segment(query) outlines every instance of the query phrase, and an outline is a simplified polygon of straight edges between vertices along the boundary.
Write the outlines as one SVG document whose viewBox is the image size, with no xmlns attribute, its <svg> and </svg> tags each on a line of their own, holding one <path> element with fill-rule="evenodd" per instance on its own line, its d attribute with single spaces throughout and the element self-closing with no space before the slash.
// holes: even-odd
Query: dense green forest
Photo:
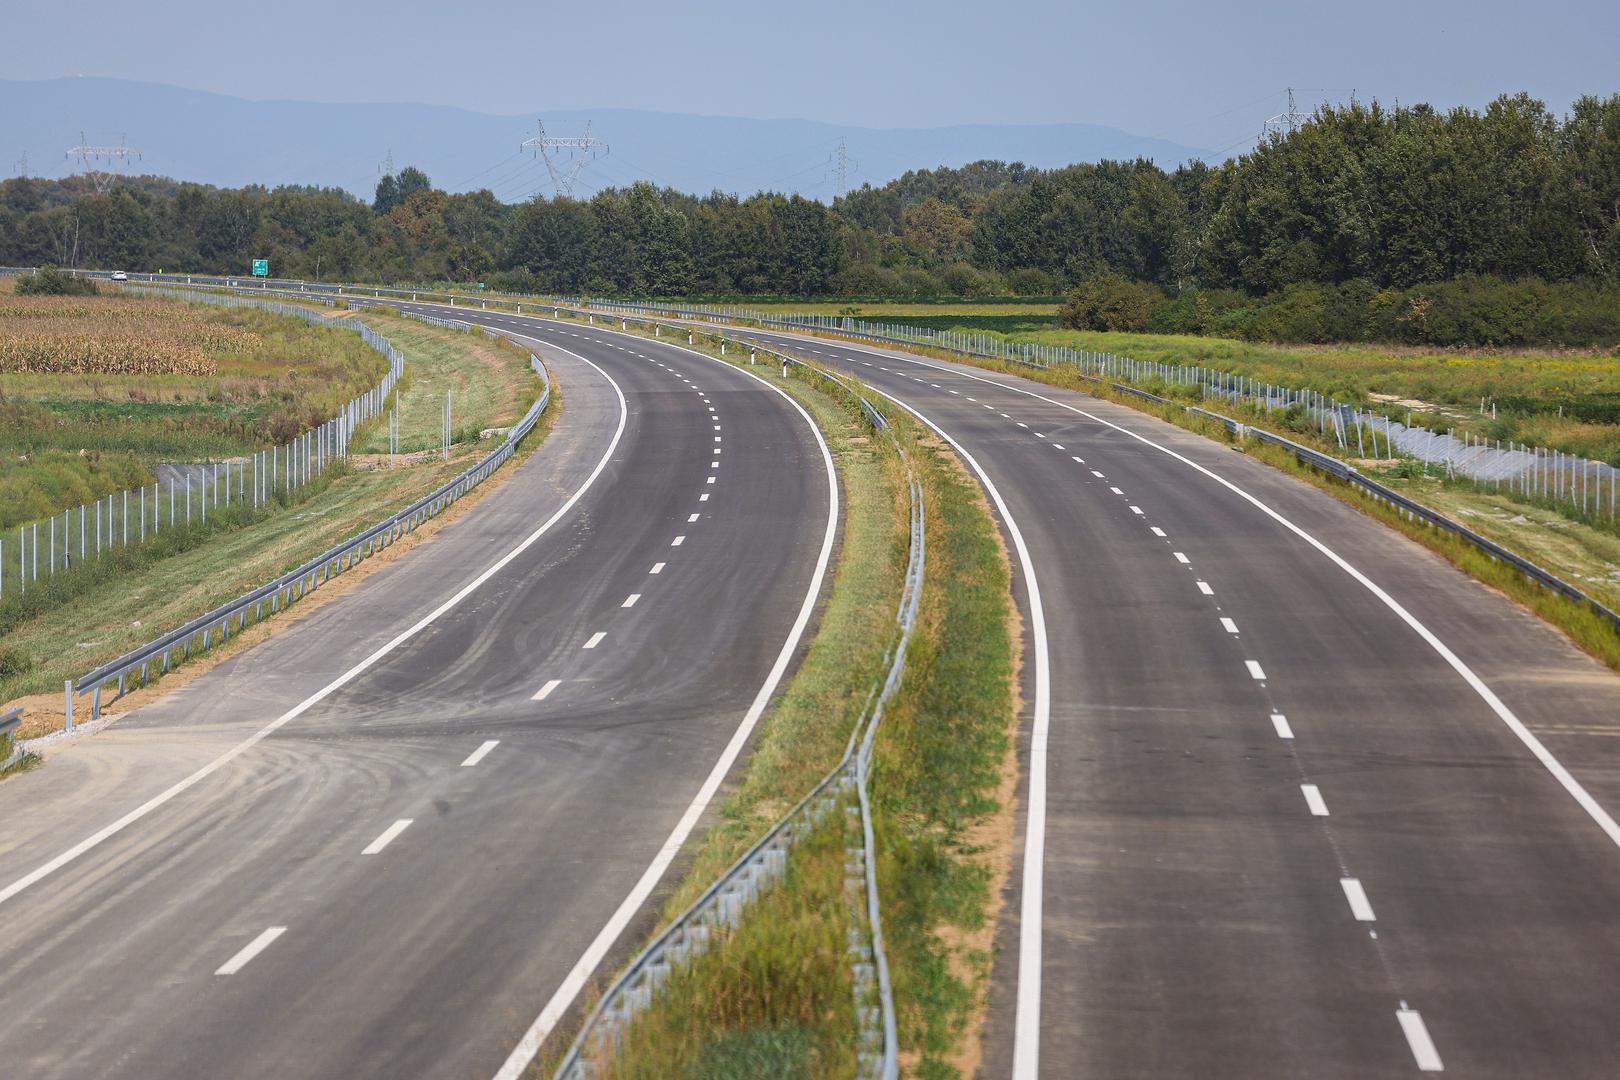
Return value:
<svg viewBox="0 0 1620 1080">
<path fill-rule="evenodd" d="M 14 179 L 0 185 L 0 263 L 244 273 L 251 258 L 268 257 L 277 276 L 384 281 L 488 280 L 494 287 L 603 295 L 718 296 L 776 295 L 916 298 L 1075 294 L 1066 316 L 1074 324 L 1113 329 L 1163 329 L 1299 340 L 1357 337 L 1454 343 L 1614 343 L 1620 333 L 1620 96 L 1582 98 L 1562 117 L 1524 95 L 1499 99 L 1483 111 L 1369 104 L 1322 108 L 1305 124 L 1217 167 L 1194 161 L 1168 171 L 1149 161 L 1110 161 L 1046 170 L 993 161 L 912 173 L 826 204 L 779 194 L 693 196 L 644 184 L 602 191 L 587 200 L 545 199 L 505 206 L 487 191 L 447 195 L 415 168 L 384 178 L 370 204 L 340 190 L 293 187 L 223 190 L 153 178 L 125 181 L 100 197 L 80 177 L 57 181 Z"/>
</svg>

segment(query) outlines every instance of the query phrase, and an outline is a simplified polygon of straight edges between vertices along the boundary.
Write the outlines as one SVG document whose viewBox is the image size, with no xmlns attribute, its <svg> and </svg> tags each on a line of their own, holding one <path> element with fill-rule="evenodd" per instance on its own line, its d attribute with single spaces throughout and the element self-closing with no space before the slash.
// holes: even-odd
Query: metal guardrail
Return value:
<svg viewBox="0 0 1620 1080">
<path fill-rule="evenodd" d="M 1620 632 L 1620 614 L 1580 589 L 1530 560 L 1437 511 L 1369 477 L 1344 461 L 1258 427 L 1246 425 L 1235 419 L 1201 407 L 1181 406 L 1187 411 L 1222 423 L 1229 432 L 1281 447 L 1292 452 L 1298 461 L 1346 482 L 1406 514 L 1407 518 L 1455 535 L 1497 561 L 1507 564 L 1525 575 L 1529 580 L 1571 600 L 1586 606 Z M 1167 405 L 1179 405 L 1175 401 L 1114 382 L 1112 388 Z"/>
<path fill-rule="evenodd" d="M 861 892 L 867 939 L 858 951 L 868 959 L 855 962 L 856 1008 L 859 1024 L 859 1076 L 888 1080 L 898 1077 L 897 1019 L 882 932 L 876 872 L 876 849 L 868 788 L 875 737 L 885 708 L 903 680 L 906 654 L 917 615 L 926 558 L 923 492 L 914 474 L 910 479 L 910 553 L 897 616 L 898 635 L 890 653 L 886 676 L 855 726 L 841 761 L 798 803 L 640 953 L 604 993 L 586 1019 L 556 1073 L 556 1080 L 588 1080 L 595 1075 L 594 1063 L 621 1043 L 625 1026 L 676 969 L 706 951 L 718 936 L 740 925 L 744 908 L 785 873 L 789 848 L 817 828 L 850 792 L 855 794 L 863 842 L 849 854 L 859 856 L 861 876 L 847 883 Z M 905 456 L 882 413 L 839 377 L 797 357 L 716 335 L 721 341 L 750 349 L 751 359 L 762 353 L 823 378 L 857 399 L 875 430 L 887 435 L 898 454 Z"/>
<path fill-rule="evenodd" d="M 498 448 L 463 473 L 384 520 L 271 581 L 70 682 L 65 688 L 67 727 L 71 730 L 75 694 L 93 693 L 92 716 L 99 719 L 103 688 L 116 681 L 118 695 L 122 695 L 132 674 L 143 684 L 150 678 L 153 665 L 167 673 L 177 651 L 183 659 L 191 655 L 195 643 L 200 652 L 209 649 L 216 631 L 220 641 L 228 640 L 234 620 L 237 633 L 266 616 L 265 607 L 273 614 L 375 552 L 382 550 L 472 490 L 511 457 L 520 441 L 531 431 L 550 401 L 549 377 L 542 362 L 531 353 L 531 366 L 543 384 L 540 395 Z"/>
<path fill-rule="evenodd" d="M 23 709 L 18 706 L 0 711 L 0 771 L 4 771 L 21 758 L 23 750 L 17 739 L 16 734 L 20 726 Z"/>
</svg>

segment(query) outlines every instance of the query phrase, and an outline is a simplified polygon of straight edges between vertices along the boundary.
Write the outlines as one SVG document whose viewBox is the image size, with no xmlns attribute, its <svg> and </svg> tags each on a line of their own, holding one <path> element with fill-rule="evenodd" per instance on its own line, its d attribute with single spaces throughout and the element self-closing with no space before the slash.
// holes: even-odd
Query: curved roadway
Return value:
<svg viewBox="0 0 1620 1080">
<path fill-rule="evenodd" d="M 1223 446 L 1121 406 L 1017 378 L 880 348 L 762 333 L 752 337 L 850 371 L 932 423 L 972 464 L 990 491 L 1010 540 L 1028 639 L 1020 848 L 995 956 L 985 1077 L 1396 1077 L 1437 1070 L 1473 1077 L 1612 1077 L 1620 1060 L 1620 827 L 1620 680 L 1534 616 L 1340 501 Z"/>
<path fill-rule="evenodd" d="M 837 490 L 830 457 L 805 413 L 762 379 L 674 348 L 593 340 L 548 329 L 536 345 L 564 386 L 563 411 L 549 440 L 498 492 L 333 603 L 98 734 L 53 751 L 46 767 L 0 786 L 0 1073 L 21 1077 L 485 1077 L 519 1071 L 602 961 L 621 958 L 652 919 L 648 896 L 702 814 L 803 640 L 835 541 Z"/>
</svg>

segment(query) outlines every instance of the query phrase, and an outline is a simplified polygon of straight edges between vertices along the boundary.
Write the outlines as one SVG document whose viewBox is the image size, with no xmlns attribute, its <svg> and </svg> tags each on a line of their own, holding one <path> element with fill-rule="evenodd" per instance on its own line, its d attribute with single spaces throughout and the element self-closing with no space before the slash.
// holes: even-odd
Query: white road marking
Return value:
<svg viewBox="0 0 1620 1080">
<path fill-rule="evenodd" d="M 1027 429 L 1029 425 L 1024 422 L 1016 422 L 1017 426 Z"/>
<path fill-rule="evenodd" d="M 700 502 L 709 500 L 709 493 L 704 493 L 699 496 Z"/>
<path fill-rule="evenodd" d="M 461 763 L 461 767 L 474 767 L 481 761 L 499 744 L 499 740 L 486 740 Z M 554 687 L 557 681 L 553 680 L 547 687 Z M 538 700 L 543 695 L 537 694 L 533 700 Z"/>
<path fill-rule="evenodd" d="M 1200 592 L 1206 595 L 1213 595 L 1213 590 L 1203 579 L 1196 582 Z"/>
<path fill-rule="evenodd" d="M 1150 527 L 1150 531 L 1156 536 L 1162 538 L 1166 537 L 1166 533 L 1159 527 Z"/>
<path fill-rule="evenodd" d="M 1293 739 L 1293 733 L 1289 724 L 1284 714 L 1278 713 L 1273 713 L 1270 718 L 1273 724 L 1279 738 L 1286 739 Z"/>
<path fill-rule="evenodd" d="M 1172 553 L 1178 562 L 1182 564 L 1190 564 L 1190 559 L 1183 553 L 1178 551 Z"/>
<path fill-rule="evenodd" d="M 203 780 L 354 679 L 443 616 L 534 544 L 571 510 L 604 471 L 622 437 L 628 417 L 628 404 L 618 384 L 593 361 L 553 344 L 551 348 L 577 358 L 597 371 L 612 387 L 621 407 L 618 425 L 604 453 L 587 478 L 550 517 L 503 556 L 441 604 L 332 681 L 218 757 L 22 877 L 0 890 L 0 905 L 70 863 Z"/>
<path fill-rule="evenodd" d="M 247 945 L 216 970 L 215 975 L 234 975 L 286 931 L 286 926 L 272 926 L 263 931 Z"/>
<path fill-rule="evenodd" d="M 698 521 L 701 515 L 698 513 L 694 513 L 690 515 L 689 514 L 688 523 L 692 523 Z"/>
<path fill-rule="evenodd" d="M 1129 508 L 1131 512 L 1138 515 L 1142 515 L 1144 513 L 1140 507 L 1134 505 L 1130 505 Z"/>
<path fill-rule="evenodd" d="M 1329 816 L 1329 812 L 1316 784 L 1301 784 L 1301 789 L 1310 811 L 1313 816 Z"/>
<path fill-rule="evenodd" d="M 924 367 L 930 367 L 1045 402 L 1095 421 L 1158 451 L 1196 471 L 1234 494 L 1312 547 L 1376 597 L 1445 661 L 1522 743 L 1616 846 L 1620 848 L 1620 824 L 1607 812 L 1473 670 L 1418 619 L 1385 590 L 1322 541 L 1243 488 L 1166 445 L 1091 412 L 1029 389 L 908 356 L 904 362 Z M 1020 1073 L 1015 1045 L 1015 1076 L 1020 1080 L 1034 1073 Z M 1038 1038 L 1038 1019 L 1029 1035 Z"/>
<path fill-rule="evenodd" d="M 719 465 L 719 461 L 714 459 L 711 463 L 710 469 L 717 469 Z"/>
<path fill-rule="evenodd" d="M 598 645 L 605 637 L 605 632 L 600 631 L 593 634 L 582 646 L 583 649 L 595 649 Z"/>
<path fill-rule="evenodd" d="M 642 594 L 638 593 L 631 593 L 620 607 L 625 608 L 632 608 L 640 598 Z"/>
<path fill-rule="evenodd" d="M 413 819 L 400 819 L 391 825 L 370 844 L 362 850 L 362 855 L 375 855 L 381 852 L 398 836 L 413 823 Z"/>
<path fill-rule="evenodd" d="M 662 562 L 658 562 L 653 565 L 648 574 L 661 574 L 667 563 Z"/>
<path fill-rule="evenodd" d="M 823 434 L 805 409 L 787 393 L 764 378 L 689 349 L 684 350 L 753 379 L 776 393 L 801 416 L 819 448 L 828 483 L 829 505 L 822 545 L 802 605 L 767 677 L 731 739 L 676 826 L 636 884 L 572 968 L 496 1074 L 495 1080 L 518 1080 L 527 1072 L 542 1042 L 585 986 L 612 946 L 653 891 L 713 799 L 753 731 L 786 672 L 814 612 L 832 554 L 839 520 L 838 480 L 832 456 Z M 1044 625 L 1040 620 L 1038 595 L 1031 580 L 1032 624 L 1036 634 L 1037 687 L 1036 716 L 1042 716 L 1045 681 L 1042 672 L 1046 665 Z M 1020 550 L 1024 545 L 1003 505 L 1002 514 Z"/>
<path fill-rule="evenodd" d="M 1420 1071 L 1444 1071 L 1442 1061 L 1422 1019 L 1419 1012 L 1406 1008 L 1404 1001 L 1401 1008 L 1397 1010 L 1396 1015 Z"/>
<path fill-rule="evenodd" d="M 1005 413 L 998 413 L 1003 418 L 1010 419 L 1009 415 Z"/>
<path fill-rule="evenodd" d="M 1110 489 L 1111 492 L 1117 495 L 1124 495 L 1122 489 L 1116 486 L 1111 486 Z"/>
<path fill-rule="evenodd" d="M 1105 475 L 1101 472 L 1093 469 L 1091 472 L 1094 477 L 1101 479 L 1105 479 Z"/>
<path fill-rule="evenodd" d="M 682 546 L 686 537 L 683 535 L 677 535 L 672 541 L 671 546 L 675 547 Z"/>
<path fill-rule="evenodd" d="M 1072 460 L 1078 463 L 1085 464 L 1084 458 L 1077 456 L 1072 456 Z"/>
<path fill-rule="evenodd" d="M 716 431 L 721 431 L 721 425 L 715 424 L 712 429 Z"/>
<path fill-rule="evenodd" d="M 1062 444 L 1058 444 L 1054 443 L 1053 446 L 1055 450 L 1061 451 L 1065 451 L 1066 449 Z"/>
<path fill-rule="evenodd" d="M 1262 667 L 1257 661 L 1251 660 L 1245 660 L 1245 664 L 1251 677 L 1258 681 L 1263 681 L 1267 678 Z"/>
<path fill-rule="evenodd" d="M 1039 432 L 1034 433 L 1037 438 L 1043 439 L 1047 438 L 1046 434 Z"/>
<path fill-rule="evenodd" d="M 1221 617 L 1220 621 L 1224 629 L 1231 634 L 1238 634 L 1239 631 L 1233 619 L 1226 617 Z"/>
<path fill-rule="evenodd" d="M 723 437 L 718 435 L 713 437 L 713 441 L 716 443 L 720 443 Z M 717 424 L 714 429 L 719 430 L 719 426 Z"/>
<path fill-rule="evenodd" d="M 1355 878 L 1341 878 L 1340 883 L 1355 919 L 1364 922 L 1376 921 L 1375 914 L 1361 883 Z"/>
<path fill-rule="evenodd" d="M 560 684 L 560 680 L 556 679 L 552 679 L 547 681 L 531 698 L 532 701 L 538 701 L 545 700 Z"/>
</svg>

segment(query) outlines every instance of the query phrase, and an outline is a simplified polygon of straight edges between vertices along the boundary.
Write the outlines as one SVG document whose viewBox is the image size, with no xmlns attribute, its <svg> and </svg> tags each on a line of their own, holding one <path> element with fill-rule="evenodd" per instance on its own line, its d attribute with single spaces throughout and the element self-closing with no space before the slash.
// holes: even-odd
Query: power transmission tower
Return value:
<svg viewBox="0 0 1620 1080">
<path fill-rule="evenodd" d="M 538 135 L 525 140 L 520 144 L 520 149 L 535 152 L 543 159 L 550 176 L 555 195 L 559 197 L 572 197 L 574 182 L 585 167 L 593 161 L 609 152 L 608 144 L 591 134 L 591 123 L 587 123 L 584 135 L 575 137 L 547 137 L 542 120 L 538 122 Z M 562 156 L 566 150 L 567 158 Z"/>
<path fill-rule="evenodd" d="M 837 178 L 837 195 L 840 199 L 848 193 L 848 175 L 851 165 L 858 170 L 860 164 L 850 160 L 845 139 L 841 137 L 840 141 L 834 153 L 834 161 Z"/>
<path fill-rule="evenodd" d="M 383 162 L 378 165 L 379 176 L 387 176 L 391 177 L 396 175 L 396 171 L 392 156 L 392 152 L 390 147 Z"/>
<path fill-rule="evenodd" d="M 29 170 L 28 157 L 25 150 L 16 165 L 18 176 L 26 180 L 29 176 Z"/>
<path fill-rule="evenodd" d="M 1270 117 L 1264 122 L 1261 134 L 1262 143 L 1272 134 L 1287 135 L 1297 131 L 1300 126 L 1309 119 L 1308 115 L 1300 113 L 1296 108 L 1295 91 L 1291 87 L 1287 89 L 1288 106 L 1287 111 Z"/>
<path fill-rule="evenodd" d="M 115 180 L 122 176 L 130 158 L 141 159 L 141 154 L 126 145 L 125 137 L 121 136 L 118 146 L 94 146 L 90 144 L 81 130 L 81 145 L 67 150 L 66 155 L 69 159 L 77 158 L 85 174 L 94 184 L 98 195 L 105 195 Z"/>
</svg>

